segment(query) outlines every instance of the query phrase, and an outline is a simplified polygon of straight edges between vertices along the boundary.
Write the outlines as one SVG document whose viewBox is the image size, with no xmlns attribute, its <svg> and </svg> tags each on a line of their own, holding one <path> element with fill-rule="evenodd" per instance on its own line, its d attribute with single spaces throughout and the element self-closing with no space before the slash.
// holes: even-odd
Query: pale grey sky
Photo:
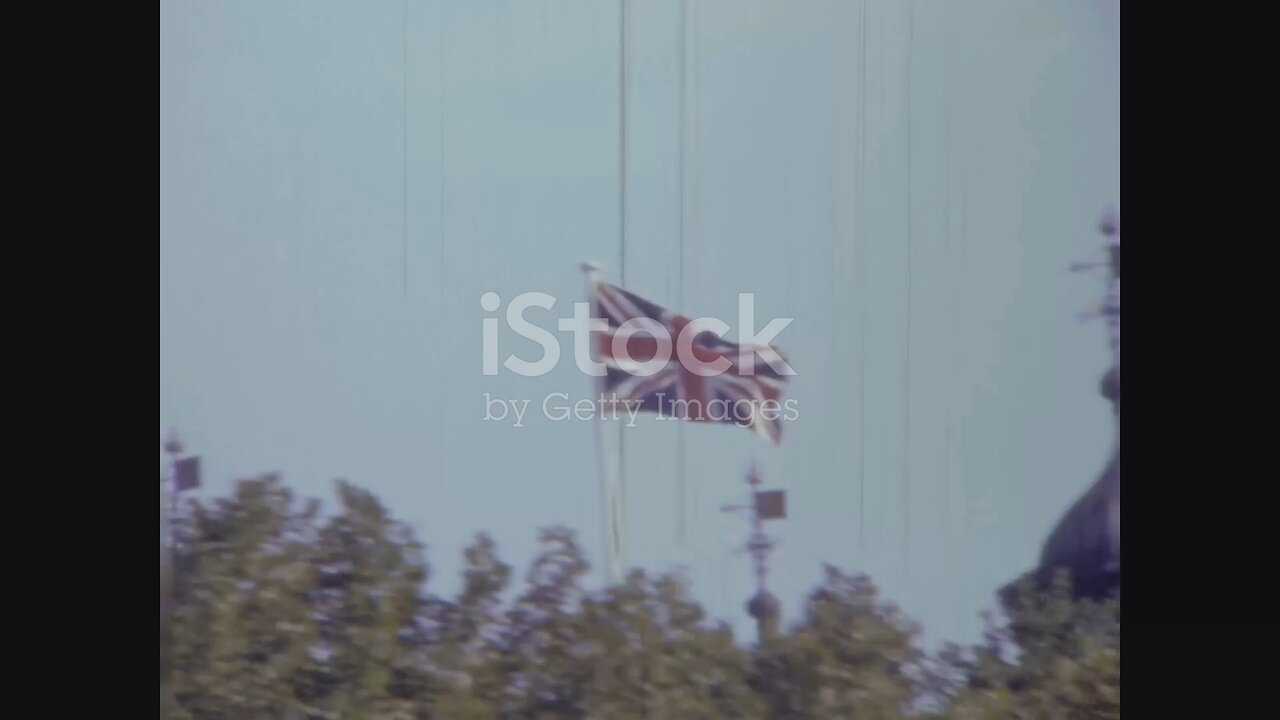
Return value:
<svg viewBox="0 0 1280 720">
<path fill-rule="evenodd" d="M 1078 314 L 1102 297 L 1100 280 L 1067 273 L 1069 263 L 1098 254 L 1097 216 L 1119 200 L 1119 2 L 1055 0 L 690 1 L 682 34 L 680 1 L 628 2 L 626 86 L 626 286 L 685 313 L 735 319 L 738 292 L 755 292 L 758 316 L 796 318 L 777 339 L 798 373 L 788 392 L 800 409 L 779 450 L 738 428 L 646 423 L 625 432 L 631 563 L 657 570 L 686 565 L 707 609 L 749 631 L 742 608 L 752 583 L 747 559 L 732 552 L 747 528 L 716 508 L 742 495 L 742 474 L 754 457 L 769 484 L 789 490 L 790 518 L 774 527 L 782 542 L 771 582 L 791 618 L 825 561 L 868 574 L 936 639 L 974 642 L 995 588 L 1031 566 L 1053 521 L 1102 469 L 1112 437 L 1110 409 L 1094 390 L 1108 359 L 1103 326 L 1080 324 Z M 327 499 L 336 476 L 370 488 L 428 544 L 436 591 L 453 591 L 460 550 L 479 529 L 492 532 L 508 562 L 526 563 L 539 526 L 570 525 L 598 562 L 601 524 L 592 427 L 531 416 L 522 428 L 484 421 L 484 395 L 540 401 L 550 392 L 587 396 L 592 385 L 574 369 L 568 340 L 560 367 L 544 378 L 481 375 L 481 294 L 543 291 L 562 299 L 551 312 L 528 315 L 550 329 L 583 295 L 578 261 L 600 259 L 610 280 L 619 281 L 619 2 L 562 1 L 161 1 L 160 424 L 180 427 L 190 450 L 205 457 L 206 493 L 225 493 L 234 479 L 276 469 L 303 494 Z M 501 351 L 536 359 L 536 347 L 503 330 Z M 685 528 L 680 522 L 678 434 L 684 433 Z"/>
</svg>

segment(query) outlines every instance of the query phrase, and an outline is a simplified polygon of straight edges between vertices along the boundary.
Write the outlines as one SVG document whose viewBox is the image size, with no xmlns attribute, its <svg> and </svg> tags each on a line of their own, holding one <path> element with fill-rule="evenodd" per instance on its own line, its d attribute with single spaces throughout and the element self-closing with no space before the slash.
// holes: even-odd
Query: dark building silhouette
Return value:
<svg viewBox="0 0 1280 720">
<path fill-rule="evenodd" d="M 1030 573 L 1039 584 L 1047 584 L 1060 569 L 1070 570 L 1075 597 L 1096 599 L 1117 594 L 1120 588 L 1120 329 L 1119 224 L 1118 215 L 1103 218 L 1101 229 L 1109 240 L 1107 261 L 1102 265 L 1108 269 L 1107 299 L 1096 314 L 1107 319 L 1113 364 L 1104 375 L 1099 386 L 1100 394 L 1112 404 L 1115 427 L 1115 439 L 1111 455 L 1097 480 L 1061 517 L 1044 542 L 1038 566 Z M 1017 581 L 1001 589 L 1001 595 L 1007 598 Z"/>
</svg>

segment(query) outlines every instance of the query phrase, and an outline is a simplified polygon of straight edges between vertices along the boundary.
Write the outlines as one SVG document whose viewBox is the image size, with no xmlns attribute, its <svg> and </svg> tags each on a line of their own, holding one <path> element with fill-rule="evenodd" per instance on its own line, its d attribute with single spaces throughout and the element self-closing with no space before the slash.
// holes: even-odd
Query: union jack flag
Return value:
<svg viewBox="0 0 1280 720">
<path fill-rule="evenodd" d="M 787 377 L 773 367 L 778 364 L 787 374 L 794 374 L 774 346 L 742 345 L 725 341 L 709 330 L 694 326 L 692 341 L 687 351 L 697 362 L 683 363 L 677 346 L 681 334 L 692 320 L 608 283 L 596 282 L 592 316 L 606 320 L 609 330 L 598 334 L 596 360 L 604 364 L 607 374 L 601 379 L 604 393 L 633 409 L 679 420 L 728 423 L 746 427 L 775 444 L 781 443 L 782 425 L 781 393 Z M 719 373 L 709 365 L 718 364 Z M 622 325 L 634 320 L 626 329 Z"/>
</svg>

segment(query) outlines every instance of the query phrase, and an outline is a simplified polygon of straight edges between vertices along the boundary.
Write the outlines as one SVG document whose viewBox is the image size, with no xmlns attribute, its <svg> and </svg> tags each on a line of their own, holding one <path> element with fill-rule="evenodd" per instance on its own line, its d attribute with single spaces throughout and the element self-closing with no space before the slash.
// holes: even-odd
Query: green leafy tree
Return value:
<svg viewBox="0 0 1280 720">
<path fill-rule="evenodd" d="M 552 718 L 588 718 L 587 695 L 593 673 L 587 644 L 582 636 L 582 618 L 578 611 L 585 594 L 581 582 L 589 568 L 572 531 L 562 528 L 543 530 L 539 539 L 541 549 L 525 576 L 525 587 L 507 614 L 504 647 L 503 672 L 507 680 L 503 705 L 504 716 L 540 720 Z"/>
<path fill-rule="evenodd" d="M 761 717 L 763 707 L 749 685 L 750 655 L 736 644 L 729 628 L 723 624 L 709 624 L 702 608 L 689 597 L 687 582 L 672 574 L 652 578 L 637 569 L 621 584 L 584 603 L 583 614 L 587 649 L 594 672 L 588 698 L 593 717 L 626 719 L 635 718 L 705 719 Z"/>
<path fill-rule="evenodd" d="M 788 633 L 768 642 L 759 650 L 756 671 L 757 685 L 768 700 L 772 718 L 863 718 L 878 720 L 904 717 L 917 689 L 913 673 L 924 657 L 914 644 L 919 629 L 890 604 L 882 602 L 873 583 L 863 575 L 848 575 L 827 565 L 823 582 L 809 597 L 802 621 Z"/>
<path fill-rule="evenodd" d="M 289 490 L 275 476 L 239 483 L 234 496 L 209 507 L 195 505 L 187 541 L 175 557 L 178 591 L 172 619 L 172 691 L 176 701 L 175 716 L 195 718 L 295 718 L 307 714 L 292 690 L 305 679 L 312 662 L 308 651 L 319 631 L 305 598 L 314 581 L 315 538 L 311 524 L 317 509 L 315 502 L 298 509 Z"/>
<path fill-rule="evenodd" d="M 418 546 L 403 526 L 393 521 L 371 495 L 348 485 L 338 484 L 341 512 L 320 527 L 318 502 L 298 508 L 290 491 L 275 476 L 240 482 L 233 497 L 208 507 L 195 503 L 188 540 L 178 555 L 180 580 L 172 631 L 174 716 L 194 718 L 368 718 L 421 716 L 428 700 L 424 658 L 415 636 L 416 616 L 427 571 Z"/>
<path fill-rule="evenodd" d="M 1119 628 L 1119 598 L 1102 602 L 1072 599 L 1069 573 L 1059 572 L 1048 589 L 1036 588 L 1029 579 L 1020 584 L 1003 605 L 1008 622 L 999 626 L 989 617 L 985 643 L 966 655 L 952 649 L 952 674 L 962 679 L 953 695 L 951 717 L 968 720 L 1007 718 L 1022 720 L 1061 720 L 1080 718 L 1114 719 L 1120 717 Z"/>
<path fill-rule="evenodd" d="M 436 689 L 434 702 L 435 716 L 462 720 L 499 717 L 507 678 L 503 655 L 504 624 L 502 595 L 510 583 L 511 567 L 498 559 L 494 542 L 489 536 L 482 534 L 464 552 L 463 585 L 458 597 L 452 602 L 437 601 L 430 603 L 430 621 L 437 631 L 430 655 Z"/>
<path fill-rule="evenodd" d="M 420 543 L 369 492 L 338 482 L 336 514 L 322 518 L 318 502 L 299 502 L 277 476 L 239 482 L 230 498 L 191 504 L 174 553 L 162 567 L 162 594 L 174 582 L 161 627 L 162 716 L 198 720 L 564 720 L 858 719 L 1056 720 L 1119 717 L 1119 602 L 1074 601 L 1066 575 L 1045 591 L 1026 583 L 1005 599 L 1003 625 L 989 620 L 985 641 L 969 649 L 951 646 L 930 657 L 916 646 L 919 629 L 880 596 L 870 579 L 828 567 L 792 627 L 747 647 L 692 599 L 684 576 L 633 571 L 622 583 L 590 592 L 582 585 L 589 567 L 572 531 L 556 527 L 541 532 L 539 550 L 517 590 L 512 588 L 513 569 L 500 560 L 492 539 L 481 533 L 464 552 L 461 589 L 451 600 L 427 595 L 428 569 Z"/>
<path fill-rule="evenodd" d="M 310 598 L 320 625 L 319 645 L 313 648 L 317 682 L 326 706 L 342 718 L 410 717 L 424 713 L 429 687 L 418 621 L 428 572 L 421 545 L 414 540 L 408 527 L 392 519 L 382 505 L 369 493 L 341 481 L 337 486 L 341 511 L 320 530 L 316 552 L 319 581 Z"/>
</svg>

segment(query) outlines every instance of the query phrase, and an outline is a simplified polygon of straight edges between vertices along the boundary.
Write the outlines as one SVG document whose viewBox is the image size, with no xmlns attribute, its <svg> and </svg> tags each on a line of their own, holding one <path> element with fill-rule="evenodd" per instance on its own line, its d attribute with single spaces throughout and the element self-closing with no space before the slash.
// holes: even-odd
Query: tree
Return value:
<svg viewBox="0 0 1280 720">
<path fill-rule="evenodd" d="M 426 661 L 418 620 L 428 573 L 421 546 L 414 539 L 409 528 L 391 518 L 383 506 L 368 492 L 342 482 L 336 484 L 342 510 L 319 531 L 316 558 L 319 580 L 309 597 L 320 627 L 319 642 L 312 648 L 316 685 L 327 706 L 341 717 L 354 718 L 422 715 L 429 700 Z"/>
<path fill-rule="evenodd" d="M 436 690 L 434 708 L 436 716 L 461 720 L 498 717 L 507 680 L 503 665 L 503 640 L 504 626 L 502 594 L 509 586 L 512 568 L 498 559 L 494 543 L 488 535 L 480 534 L 464 552 L 463 588 L 453 602 L 431 599 L 428 603 L 428 622 L 433 629 L 430 655 Z"/>
<path fill-rule="evenodd" d="M 650 576 L 637 569 L 620 586 L 612 587 L 584 604 L 583 613 L 588 650 L 594 671 L 588 699 L 595 718 L 668 718 L 672 720 L 761 717 L 763 707 L 749 685 L 750 654 L 736 644 L 727 624 L 708 625 L 703 609 L 689 597 L 687 581 L 675 575 Z"/>
<path fill-rule="evenodd" d="M 953 695 L 952 716 L 958 719 L 984 720 L 997 718 L 1040 719 L 1092 718 L 1109 719 L 1120 717 L 1119 629 L 1120 618 L 1118 597 L 1102 602 L 1072 599 L 1070 574 L 1064 571 L 1057 574 L 1049 588 L 1039 589 L 1028 579 L 1019 585 L 1004 605 L 1007 623 L 1000 627 L 989 617 L 985 643 L 966 654 L 952 650 L 951 664 L 962 681 Z"/>
<path fill-rule="evenodd" d="M 542 531 L 539 541 L 542 549 L 533 561 L 525 577 L 525 588 L 506 615 L 502 664 L 507 683 L 503 705 L 504 715 L 535 720 L 546 718 L 587 718 L 586 694 L 593 670 L 587 655 L 589 647 L 582 637 L 581 617 L 577 612 L 585 593 L 580 583 L 589 569 L 572 531 L 561 527 Z"/>
<path fill-rule="evenodd" d="M 881 602 L 875 585 L 864 575 L 849 575 L 832 566 L 826 566 L 823 583 L 809 596 L 802 621 L 788 633 L 765 644 L 757 653 L 756 683 L 769 702 L 772 718 L 858 718 L 881 719 L 904 717 L 917 688 L 913 674 L 924 658 L 913 642 L 919 630 L 892 605 Z"/>
<path fill-rule="evenodd" d="M 949 647 L 932 656 L 917 648 L 918 627 L 882 598 L 869 578 L 828 567 L 793 626 L 752 647 L 737 641 L 726 624 L 714 622 L 690 595 L 687 577 L 634 570 L 619 584 L 592 591 L 584 586 L 588 565 L 572 531 L 553 527 L 540 533 L 540 550 L 511 599 L 513 569 L 500 560 L 493 540 L 481 533 L 465 551 L 459 595 L 448 600 L 427 593 L 428 567 L 421 544 L 369 492 L 337 482 L 338 511 L 322 518 L 318 501 L 299 502 L 277 476 L 240 481 L 230 498 L 193 504 L 166 572 L 175 580 L 171 622 L 161 627 L 162 716 L 198 720 L 434 720 L 602 720 L 821 719 L 894 720 L 907 717 L 955 718 L 959 720 L 1048 720 L 1119 717 L 1119 601 L 1073 601 L 1066 575 L 1045 591 L 1026 583 L 1005 598 L 1003 625 L 989 619 L 986 639 L 972 648 Z"/>
<path fill-rule="evenodd" d="M 182 550 L 181 591 L 174 618 L 172 687 L 177 705 L 175 717 L 225 718 L 375 717 L 377 712 L 416 716 L 426 699 L 422 660 L 413 636 L 426 567 L 407 529 L 391 520 L 372 495 L 340 482 L 341 513 L 318 528 L 318 502 L 296 508 L 291 492 L 274 475 L 238 483 L 234 497 L 209 507 L 195 503 L 189 541 Z"/>
<path fill-rule="evenodd" d="M 311 524 L 317 510 L 315 502 L 296 509 L 291 492 L 274 476 L 239 483 L 234 497 L 209 507 L 196 504 L 187 541 L 175 555 L 179 592 L 173 617 L 171 685 L 176 702 L 175 716 L 194 718 L 302 718 L 303 707 L 293 690 L 304 681 L 313 662 L 308 652 L 318 630 L 305 599 L 314 581 L 314 537 Z"/>
</svg>

